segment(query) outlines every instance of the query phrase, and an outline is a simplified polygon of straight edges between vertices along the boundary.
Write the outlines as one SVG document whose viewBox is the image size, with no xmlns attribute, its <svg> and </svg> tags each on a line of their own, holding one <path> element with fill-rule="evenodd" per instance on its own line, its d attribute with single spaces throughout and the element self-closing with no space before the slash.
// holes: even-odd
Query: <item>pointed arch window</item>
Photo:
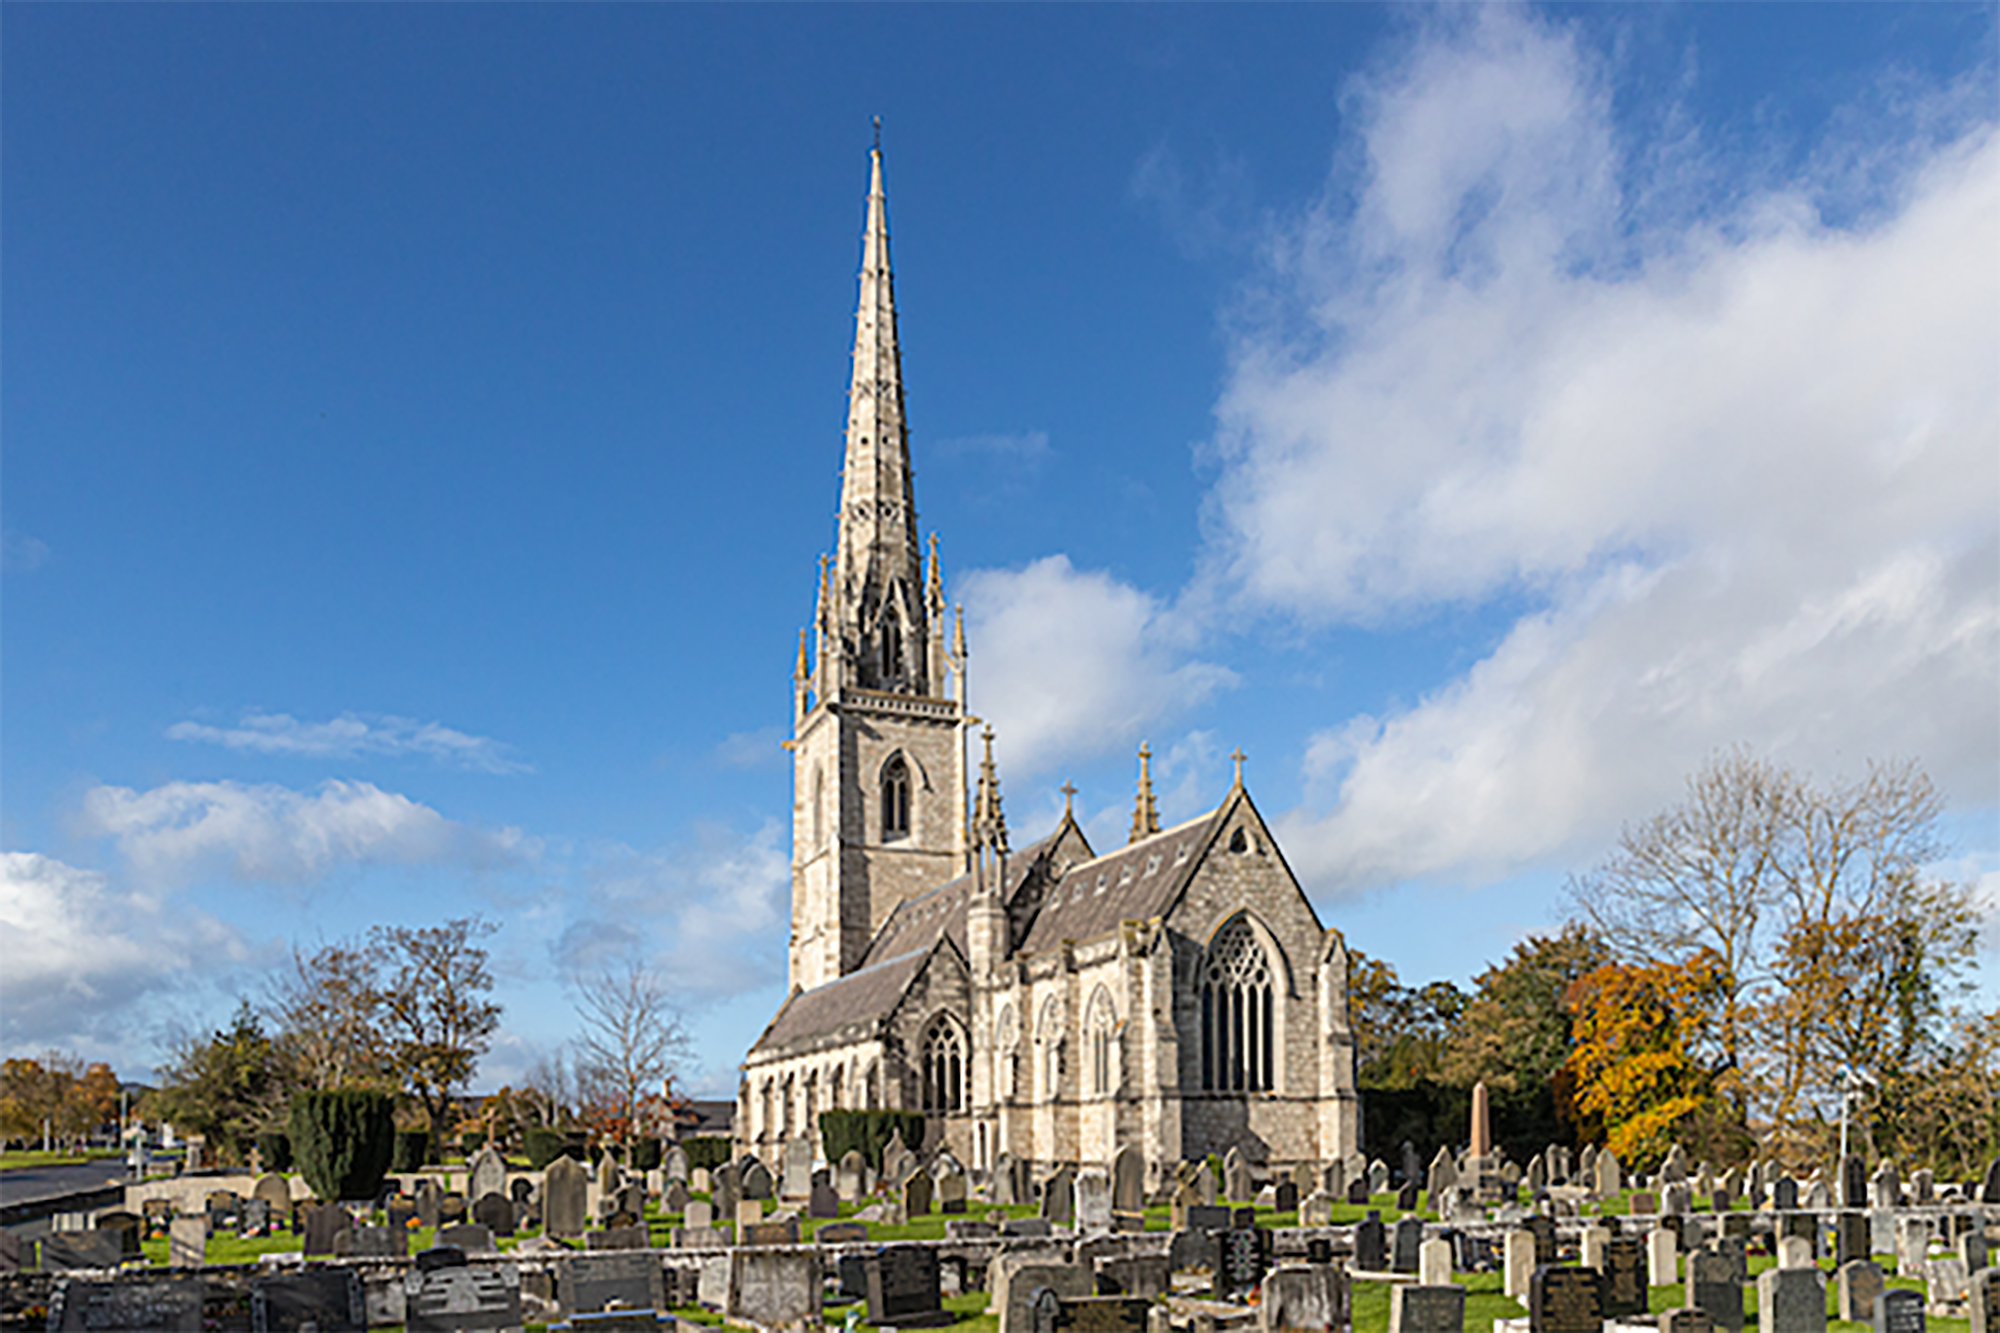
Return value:
<svg viewBox="0 0 2000 1333">
<path fill-rule="evenodd" d="M 881 656 L 883 685 L 888 686 L 897 683 L 903 673 L 903 657 L 901 637 L 896 615 L 886 613 L 881 620 Z"/>
<path fill-rule="evenodd" d="M 1100 988 L 1093 998 L 1088 1027 L 1092 1090 L 1096 1095 L 1105 1096 L 1113 1092 L 1116 1080 L 1115 1059 L 1115 1015 L 1107 992 Z"/>
<path fill-rule="evenodd" d="M 922 1106 L 927 1113 L 954 1112 L 963 1109 L 966 1101 L 963 1084 L 966 1067 L 964 1044 L 957 1027 L 946 1018 L 941 1017 L 933 1023 L 923 1045 L 923 1071 Z"/>
<path fill-rule="evenodd" d="M 911 785 L 909 766 L 903 756 L 899 754 L 892 757 L 882 770 L 881 787 L 882 836 L 884 842 L 908 837 L 910 830 Z"/>
<path fill-rule="evenodd" d="M 1202 1088 L 1206 1091 L 1241 1092 L 1271 1090 L 1275 1085 L 1274 971 L 1264 948 L 1244 917 L 1233 918 L 1216 934 L 1202 962 L 1200 976 Z"/>
</svg>

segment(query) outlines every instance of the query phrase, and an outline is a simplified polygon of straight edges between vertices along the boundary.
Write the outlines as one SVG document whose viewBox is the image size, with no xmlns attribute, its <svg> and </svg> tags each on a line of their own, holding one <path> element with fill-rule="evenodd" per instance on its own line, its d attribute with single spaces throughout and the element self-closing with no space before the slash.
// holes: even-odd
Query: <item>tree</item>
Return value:
<svg viewBox="0 0 2000 1333">
<path fill-rule="evenodd" d="M 1569 1001 L 1576 1020 L 1576 1041 L 1566 1063 L 1574 1084 L 1574 1114 L 1592 1140 L 1604 1142 L 1624 1163 L 1649 1168 L 1660 1162 L 1675 1141 L 1698 1137 L 1694 1131 L 1713 1121 L 1716 1076 L 1693 1055 L 1701 1046 L 1717 990 L 1727 984 L 1721 959 L 1704 951 L 1687 963 L 1607 964 L 1592 971 L 1573 987 Z"/>
<path fill-rule="evenodd" d="M 205 1136 L 218 1161 L 245 1162 L 257 1132 L 282 1123 L 289 1091 L 286 1064 L 275 1042 L 266 1032 L 247 1000 L 241 1002 L 230 1026 L 213 1033 L 207 1040 L 183 1039 L 168 1064 L 159 1069 L 162 1084 L 147 1100 L 148 1111 L 156 1117 Z"/>
<path fill-rule="evenodd" d="M 50 1049 L 39 1058 L 9 1058 L 0 1067 L 0 1134 L 10 1140 L 38 1141 L 46 1130 L 55 1139 L 73 1138 L 74 1102 L 73 1090 L 84 1071 L 83 1061 L 71 1054 Z"/>
<path fill-rule="evenodd" d="M 1358 1084 L 1368 1087 L 1410 1087 L 1419 1081 L 1440 1079 L 1446 1035 L 1464 1008 L 1466 997 L 1451 981 L 1436 981 L 1417 988 L 1403 987 L 1393 966 L 1351 949 L 1349 973 L 1350 1019 L 1355 1040 Z"/>
<path fill-rule="evenodd" d="M 577 1042 L 577 1076 L 601 1136 L 628 1143 L 641 1132 L 660 1134 L 670 1092 L 669 1077 L 690 1049 L 685 1030 L 661 980 L 636 959 L 619 969 L 605 971 L 578 982 L 578 1011 L 584 1028 Z"/>
<path fill-rule="evenodd" d="M 382 997 L 376 974 L 376 955 L 357 942 L 338 941 L 306 954 L 295 945 L 288 964 L 271 983 L 269 1009 L 295 1065 L 300 1086 L 317 1090 L 394 1084 L 387 1070 L 381 1025 Z"/>
<path fill-rule="evenodd" d="M 434 1142 L 448 1132 L 452 1092 L 470 1080 L 498 1025 L 502 1008 L 485 997 L 493 990 L 487 952 L 478 942 L 496 928 L 479 918 L 459 918 L 434 927 L 375 927 L 370 933 L 370 953 L 379 978 L 383 1035 L 388 1068 L 424 1107 Z"/>
<path fill-rule="evenodd" d="M 393 1096 L 374 1089 L 344 1089 L 332 1091 L 308 1090 L 295 1094 L 290 1107 L 290 1134 L 301 1172 L 318 1197 L 324 1200 L 372 1199 L 379 1193 L 383 1179 L 390 1167 L 395 1138 Z"/>
</svg>

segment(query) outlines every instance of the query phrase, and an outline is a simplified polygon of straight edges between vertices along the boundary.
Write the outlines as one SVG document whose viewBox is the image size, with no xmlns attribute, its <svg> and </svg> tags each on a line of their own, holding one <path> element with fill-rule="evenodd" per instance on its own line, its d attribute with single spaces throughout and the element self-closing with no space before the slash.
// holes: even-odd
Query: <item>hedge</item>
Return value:
<svg viewBox="0 0 2000 1333">
<path fill-rule="evenodd" d="M 656 1138 L 646 1138 L 637 1141 L 631 1147 L 631 1165 L 634 1170 L 648 1172 L 659 1168 L 663 1157 L 661 1141 Z"/>
<path fill-rule="evenodd" d="M 394 1098 L 386 1092 L 367 1090 L 302 1092 L 293 1097 L 290 1112 L 290 1140 L 299 1170 L 318 1198 L 328 1201 L 372 1199 L 379 1193 L 398 1141 L 394 1128 Z"/>
<path fill-rule="evenodd" d="M 256 1143 L 263 1170 L 267 1172 L 286 1172 L 292 1167 L 291 1138 L 286 1132 L 272 1130 L 257 1134 Z"/>
<path fill-rule="evenodd" d="M 394 1136 L 393 1159 L 393 1169 L 398 1172 L 410 1172 L 419 1170 L 436 1158 L 429 1130 L 412 1131 L 397 1131 Z"/>
<path fill-rule="evenodd" d="M 873 1170 L 881 1170 L 883 1150 L 899 1130 L 905 1147 L 914 1150 L 922 1146 L 927 1121 L 921 1113 L 889 1110 L 834 1110 L 820 1113 L 819 1122 L 823 1152 L 826 1160 L 837 1163 L 850 1150 L 858 1150 Z"/>
<path fill-rule="evenodd" d="M 679 1145 L 688 1157 L 690 1168 L 704 1168 L 712 1171 L 728 1163 L 733 1158 L 733 1141 L 727 1136 L 697 1136 L 679 1141 Z"/>
</svg>

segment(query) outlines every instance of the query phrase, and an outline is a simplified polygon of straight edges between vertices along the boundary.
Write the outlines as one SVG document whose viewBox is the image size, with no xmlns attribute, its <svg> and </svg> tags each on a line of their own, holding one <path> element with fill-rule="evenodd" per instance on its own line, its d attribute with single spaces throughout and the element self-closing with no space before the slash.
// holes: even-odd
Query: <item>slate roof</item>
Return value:
<svg viewBox="0 0 2000 1333">
<path fill-rule="evenodd" d="M 792 993 L 754 1046 L 752 1052 L 788 1047 L 851 1026 L 859 1029 L 852 1037 L 858 1040 L 893 1010 L 932 951 L 928 948 L 920 948 L 850 973 L 811 990 Z"/>
<path fill-rule="evenodd" d="M 899 904 L 882 925 L 863 960 L 864 969 L 875 959 L 886 959 L 932 946 L 941 935 L 949 937 L 962 956 L 967 955 L 966 921 L 973 877 L 967 874 Z M 1042 855 L 1062 833 L 1061 824 L 1054 832 L 1008 855 L 1001 901 L 1010 902 Z"/>
<path fill-rule="evenodd" d="M 1122 921 L 1160 916 L 1175 901 L 1231 803 L 1226 801 L 1215 810 L 1107 854 L 1075 865 L 1051 888 L 1018 954 L 1029 954 L 1055 948 L 1065 939 L 1079 941 L 1098 938 L 1115 930 Z"/>
</svg>

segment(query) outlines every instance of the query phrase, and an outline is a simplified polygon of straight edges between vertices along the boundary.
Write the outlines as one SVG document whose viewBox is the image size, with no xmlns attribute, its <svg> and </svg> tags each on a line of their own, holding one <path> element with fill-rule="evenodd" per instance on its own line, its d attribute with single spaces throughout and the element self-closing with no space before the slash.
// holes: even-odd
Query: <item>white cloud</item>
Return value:
<svg viewBox="0 0 2000 1333">
<path fill-rule="evenodd" d="M 1212 585 L 1306 622 L 1393 623 L 1441 606 L 1533 602 L 1487 659 L 1406 711 L 1353 721 L 1317 736 L 1307 758 L 1317 806 L 1287 820 L 1288 851 L 1317 885 L 1349 889 L 1423 875 L 1498 875 L 1601 840 L 1619 821 L 1673 798 L 1684 773 L 1715 747 L 1743 740 L 1824 772 L 1893 754 L 1916 756 L 1962 800 L 1992 801 L 2000 718 L 2000 522 L 2000 290 L 1991 249 L 2000 228 L 2000 147 L 1990 123 L 1902 147 L 1903 172 L 1863 227 L 1828 226 L 1814 205 L 1836 186 L 1808 179 L 1745 196 L 1727 217 L 1669 223 L 1672 182 L 1639 178 L 1615 134 L 1605 71 L 1564 29 L 1497 7 L 1447 18 L 1350 100 L 1367 164 L 1351 207 L 1327 203 L 1278 239 L 1268 277 L 1275 317 L 1240 336 L 1233 377 L 1221 403 Z"/>
<path fill-rule="evenodd" d="M 1066 556 L 1056 554 L 1015 570 L 971 570 L 960 582 L 969 618 L 971 705 L 999 733 L 1007 772 L 1024 776 L 1045 770 L 1059 760 L 1088 756 L 1128 742 L 1150 724 L 1198 702 L 1236 679 L 1224 666 L 1185 660 L 1181 631 L 1166 608 L 1145 593 L 1102 572 L 1076 570 Z"/>
<path fill-rule="evenodd" d="M 0 928 L 6 940 L 7 964 L 0 971 L 0 1035 L 9 1049 L 106 1044 L 139 1020 L 141 999 L 159 1000 L 161 993 L 201 986 L 249 958 L 250 951 L 235 930 L 201 911 L 163 897 L 115 889 L 106 876 L 35 853 L 0 853 Z"/>
<path fill-rule="evenodd" d="M 79 822 L 83 834 L 111 838 L 144 884 L 176 883 L 211 873 L 246 881 L 309 884 L 346 865 L 407 865 L 457 863 L 481 870 L 514 863 L 533 851 L 518 830 L 479 831 L 447 819 L 431 808 L 368 783 L 331 780 L 310 794 L 275 785 L 250 786 L 231 782 L 171 782 L 145 792 L 102 785 L 84 794 Z"/>
<path fill-rule="evenodd" d="M 347 713 L 326 722 L 303 722 L 287 714 L 267 714 L 252 709 L 241 717 L 235 727 L 219 727 L 189 720 L 170 725 L 165 734 L 169 739 L 219 744 L 231 749 L 291 756 L 350 758 L 365 755 L 421 755 L 458 768 L 499 774 L 529 772 L 530 766 L 508 757 L 509 747 L 490 738 L 470 735 L 438 724 L 385 715 Z"/>
</svg>

